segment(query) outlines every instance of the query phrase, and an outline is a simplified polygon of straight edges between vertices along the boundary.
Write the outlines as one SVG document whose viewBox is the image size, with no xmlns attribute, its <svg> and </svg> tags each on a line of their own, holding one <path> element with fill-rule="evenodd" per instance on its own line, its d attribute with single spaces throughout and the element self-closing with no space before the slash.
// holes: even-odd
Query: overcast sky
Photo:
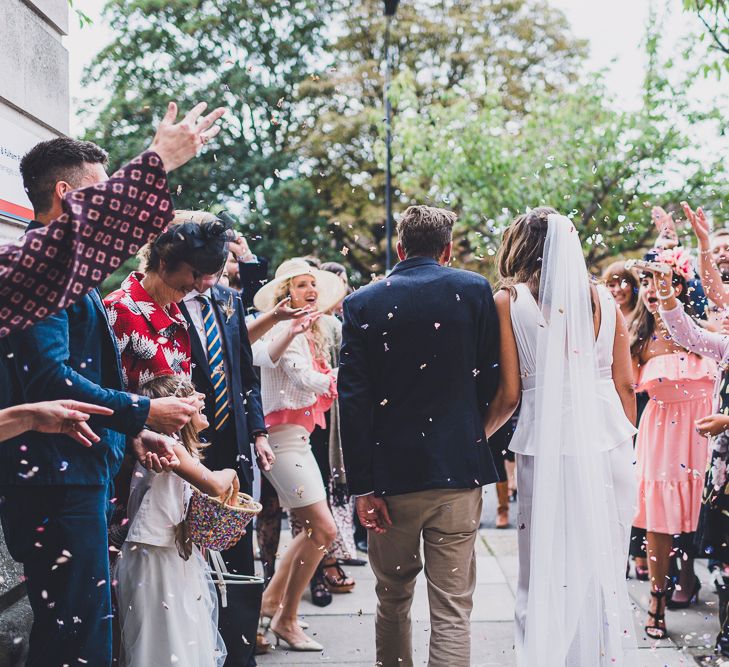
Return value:
<svg viewBox="0 0 729 667">
<path fill-rule="evenodd" d="M 652 0 L 549 0 L 550 4 L 564 11 L 571 24 L 574 35 L 588 40 L 590 44 L 589 68 L 597 70 L 609 67 L 608 85 L 618 99 L 619 104 L 628 108 L 636 106 L 639 102 L 645 59 L 641 44 Z M 111 31 L 100 19 L 99 12 L 104 0 L 74 0 L 74 4 L 90 16 L 94 23 L 81 29 L 72 14 L 70 35 L 65 40 L 70 56 L 72 99 L 84 96 L 80 82 L 83 69 L 91 59 L 110 39 Z M 677 53 L 681 51 L 680 40 L 691 29 L 696 30 L 698 26 L 696 18 L 681 11 L 681 0 L 653 0 L 663 16 L 666 52 L 673 50 Z M 717 90 L 717 81 L 711 80 L 699 85 L 699 94 L 713 95 Z M 81 126 L 80 119 L 72 117 L 72 133 L 78 132 Z"/>
</svg>

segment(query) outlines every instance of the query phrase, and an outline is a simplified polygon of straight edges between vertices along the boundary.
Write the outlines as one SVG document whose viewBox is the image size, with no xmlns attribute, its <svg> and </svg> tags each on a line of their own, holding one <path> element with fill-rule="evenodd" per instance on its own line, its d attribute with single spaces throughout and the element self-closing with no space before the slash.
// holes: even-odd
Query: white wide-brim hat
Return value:
<svg viewBox="0 0 729 667">
<path fill-rule="evenodd" d="M 310 275 L 315 278 L 318 295 L 317 310 L 325 312 L 333 307 L 344 298 L 347 292 L 347 287 L 341 279 L 333 273 L 314 268 L 305 260 L 297 258 L 283 262 L 276 271 L 274 279 L 269 282 L 258 290 L 254 298 L 254 305 L 257 310 L 264 312 L 272 310 L 278 302 L 276 294 L 280 285 L 290 279 L 303 275 Z"/>
</svg>

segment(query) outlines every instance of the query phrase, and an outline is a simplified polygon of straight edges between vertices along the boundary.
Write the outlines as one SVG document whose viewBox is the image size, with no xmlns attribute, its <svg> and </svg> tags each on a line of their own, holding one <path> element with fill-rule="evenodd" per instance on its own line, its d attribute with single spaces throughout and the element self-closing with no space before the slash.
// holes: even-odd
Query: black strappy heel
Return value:
<svg viewBox="0 0 729 667">
<path fill-rule="evenodd" d="M 697 575 L 694 578 L 694 586 L 693 591 L 689 599 L 681 602 L 673 600 L 672 596 L 667 599 L 666 607 L 671 610 L 684 609 L 699 602 L 699 593 L 701 589 L 701 582 Z"/>
<path fill-rule="evenodd" d="M 650 638 L 656 640 L 665 639 L 668 635 L 667 629 L 665 627 L 665 605 L 663 612 L 656 611 L 655 613 L 648 611 L 648 616 L 654 621 L 654 625 L 646 625 L 644 628 L 645 634 Z M 661 606 L 660 601 L 666 599 L 666 590 L 661 591 L 651 591 L 651 596 L 657 600 L 657 610 Z M 658 623 L 663 623 L 664 627 L 660 627 Z"/>
</svg>

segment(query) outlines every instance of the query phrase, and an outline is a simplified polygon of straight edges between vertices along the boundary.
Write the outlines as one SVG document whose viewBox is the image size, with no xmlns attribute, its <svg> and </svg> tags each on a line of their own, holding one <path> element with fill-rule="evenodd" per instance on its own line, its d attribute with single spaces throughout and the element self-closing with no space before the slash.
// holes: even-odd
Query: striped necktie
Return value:
<svg viewBox="0 0 729 667">
<path fill-rule="evenodd" d="M 207 297 L 201 295 L 196 297 L 201 306 L 206 339 L 206 345 L 208 360 L 214 392 L 215 402 L 214 413 L 212 423 L 216 431 L 220 431 L 227 422 L 230 415 L 230 408 L 219 327 L 210 301 Z"/>
</svg>

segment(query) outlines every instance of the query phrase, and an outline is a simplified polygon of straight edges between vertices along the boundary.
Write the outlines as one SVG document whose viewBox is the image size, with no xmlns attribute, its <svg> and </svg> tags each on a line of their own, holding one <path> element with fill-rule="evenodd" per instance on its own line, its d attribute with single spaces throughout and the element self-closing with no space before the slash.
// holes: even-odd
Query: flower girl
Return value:
<svg viewBox="0 0 729 667">
<path fill-rule="evenodd" d="M 182 543 L 179 530 L 191 493 L 191 485 L 212 496 L 237 497 L 239 482 L 235 470 L 210 471 L 201 462 L 199 432 L 208 426 L 207 418 L 200 410 L 179 433 L 180 444 L 174 447 L 180 463 L 172 472 L 155 473 L 136 463 L 131 484 L 128 508 L 130 528 L 115 569 L 116 588 L 121 626 L 121 645 L 120 666 L 127 667 L 174 665 L 178 667 L 222 667 L 227 652 L 217 628 L 218 610 L 214 586 L 205 561 L 197 546 Z M 140 387 L 140 392 L 152 398 L 194 395 L 195 389 L 189 381 L 171 375 L 157 378 Z"/>
</svg>

